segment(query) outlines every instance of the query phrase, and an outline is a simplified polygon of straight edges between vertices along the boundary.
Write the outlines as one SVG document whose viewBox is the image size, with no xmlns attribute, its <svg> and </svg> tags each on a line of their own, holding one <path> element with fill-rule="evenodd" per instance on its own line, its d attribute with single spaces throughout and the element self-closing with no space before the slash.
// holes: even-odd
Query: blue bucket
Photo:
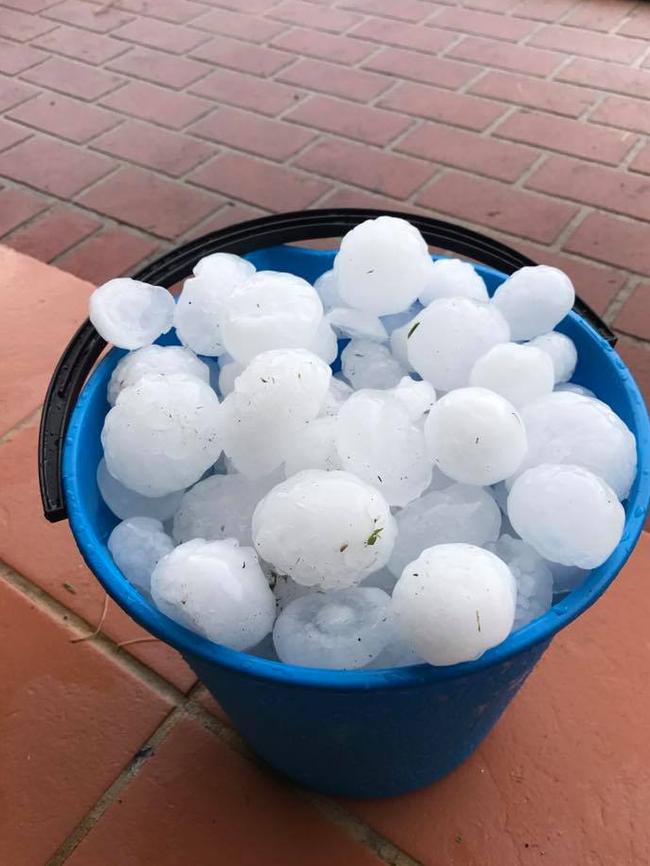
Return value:
<svg viewBox="0 0 650 866">
<path fill-rule="evenodd" d="M 131 617 L 154 635 L 178 650 L 218 701 L 255 752 L 275 769 L 301 784 L 324 793 L 359 798 L 394 795 L 420 788 L 447 774 L 473 752 L 499 718 L 557 632 L 586 610 L 610 584 L 629 556 L 642 529 L 650 496 L 648 463 L 650 427 L 645 405 L 631 374 L 610 344 L 582 317 L 572 312 L 558 328 L 577 343 L 579 361 L 574 380 L 592 389 L 628 424 L 638 440 L 639 470 L 626 506 L 626 523 L 623 538 L 609 559 L 579 587 L 553 606 L 549 612 L 523 628 L 476 661 L 442 668 L 423 665 L 391 670 L 333 671 L 285 665 L 224 648 L 192 633 L 164 616 L 134 589 L 116 567 L 105 544 L 116 520 L 101 500 L 96 482 L 96 468 L 101 456 L 100 433 L 107 410 L 106 387 L 114 366 L 124 353 L 115 349 L 109 352 L 87 380 L 72 412 L 62 448 L 62 483 L 70 526 L 84 559 L 110 595 Z M 288 271 L 312 281 L 331 266 L 334 253 L 279 245 L 257 250 L 246 255 L 258 268 Z M 475 265 L 492 293 L 506 275 L 487 266 Z M 48 444 L 48 423 L 42 428 L 41 459 Z M 62 375 L 70 377 L 71 358 L 68 354 Z M 186 273 L 205 248 L 190 257 Z M 176 337 L 168 335 L 161 342 L 174 344 Z M 53 383 L 48 399 L 57 393 Z"/>
</svg>

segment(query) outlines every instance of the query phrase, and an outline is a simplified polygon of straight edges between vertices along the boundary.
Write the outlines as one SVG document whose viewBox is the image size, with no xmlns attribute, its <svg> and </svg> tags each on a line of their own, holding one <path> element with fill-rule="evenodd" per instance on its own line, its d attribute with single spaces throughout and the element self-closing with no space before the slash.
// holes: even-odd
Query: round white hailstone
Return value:
<svg viewBox="0 0 650 866">
<path fill-rule="evenodd" d="M 273 630 L 273 639 L 279 658 L 288 664 L 329 669 L 352 669 L 364 667 L 379 655 L 392 638 L 392 627 L 388 615 L 390 597 L 380 589 L 355 587 L 328 593 L 312 592 L 288 604 L 279 615 Z"/>
<path fill-rule="evenodd" d="M 425 413 L 427 413 L 436 401 L 436 393 L 434 388 L 428 382 L 415 380 L 409 376 L 404 376 L 397 385 L 391 392 L 405 407 L 412 421 L 419 421 Z"/>
<path fill-rule="evenodd" d="M 151 588 L 153 599 L 160 611 L 181 625 L 215 642 L 235 650 L 245 650 L 258 644 L 272 630 L 276 609 L 275 600 L 253 548 L 237 546 L 232 540 L 207 541 L 197 538 L 177 547 L 159 562 L 152 575 Z"/>
<path fill-rule="evenodd" d="M 565 335 L 555 331 L 543 334 L 530 341 L 528 345 L 542 350 L 550 356 L 553 366 L 555 380 L 556 384 L 568 382 L 575 370 L 578 358 L 576 346 L 572 340 Z"/>
<path fill-rule="evenodd" d="M 240 285 L 250 278 L 256 271 L 255 266 L 245 259 L 237 255 L 228 253 L 216 253 L 201 258 L 193 268 L 193 274 L 197 277 L 210 279 L 218 288 L 222 286 L 229 288 Z"/>
<path fill-rule="evenodd" d="M 548 354 L 532 346 L 513 343 L 505 343 L 495 346 L 477 360 L 472 368 L 469 381 L 470 385 L 489 389 L 501 395 L 518 408 L 552 391 L 554 386 L 554 372 L 552 362 Z"/>
<path fill-rule="evenodd" d="M 139 516 L 124 520 L 113 529 L 107 542 L 108 548 L 117 566 L 130 583 L 146 594 L 150 594 L 151 575 L 159 560 L 174 549 L 174 542 L 165 532 L 161 521 L 152 518 Z"/>
<path fill-rule="evenodd" d="M 214 540 L 234 538 L 242 545 L 252 546 L 251 521 L 253 512 L 258 502 L 273 485 L 268 479 L 253 481 L 240 474 L 215 474 L 199 482 L 184 494 L 174 518 L 173 535 L 177 543 L 183 543 L 195 538 Z"/>
<path fill-rule="evenodd" d="M 398 633 L 414 648 L 418 655 L 431 664 L 444 666 L 477 659 L 488 649 L 501 643 L 511 631 L 515 614 L 516 582 L 507 565 L 492 553 L 470 544 L 444 544 L 429 548 L 405 568 L 393 592 L 391 610 Z"/>
<path fill-rule="evenodd" d="M 636 474 L 637 460 L 635 437 L 623 421 L 604 403 L 594 398 L 570 392 L 554 392 L 524 407 L 521 413 L 528 439 L 528 452 L 515 474 L 515 478 L 531 467 L 544 463 L 579 465 L 602 477 L 621 500 L 627 497 Z M 507 486 L 511 487 L 514 479 L 508 479 Z"/>
<path fill-rule="evenodd" d="M 323 589 L 342 588 L 358 583 L 367 575 L 382 568 L 388 560 L 395 540 L 396 526 L 387 502 L 377 490 L 350 473 L 340 471 L 304 470 L 273 488 L 257 506 L 252 521 L 254 543 L 261 558 L 270 563 L 278 573 L 289 575 L 298 583 Z"/>
<path fill-rule="evenodd" d="M 572 591 L 583 583 L 589 574 L 589 570 L 583 569 L 573 566 L 567 566 L 545 560 L 553 575 L 553 590 L 557 593 L 564 593 Z"/>
<path fill-rule="evenodd" d="M 509 402 L 498 394 L 483 388 L 461 388 L 447 394 L 434 404 L 425 422 L 425 435 L 429 455 L 444 474 L 461 483 L 484 486 L 494 484 L 510 476 L 518 469 L 525 457 L 527 448 L 526 430 L 519 414 Z"/>
<path fill-rule="evenodd" d="M 570 382 L 562 383 L 555 386 L 554 390 L 557 392 L 570 392 L 585 396 L 594 397 L 596 396 L 594 392 L 588 388 L 579 384 Z"/>
<path fill-rule="evenodd" d="M 504 534 L 496 542 L 487 544 L 486 548 L 495 554 L 508 565 L 517 583 L 517 599 L 513 631 L 518 629 L 547 612 L 552 605 L 553 587 L 553 575 L 551 569 L 535 550 L 520 539 Z"/>
<path fill-rule="evenodd" d="M 541 464 L 527 470 L 515 481 L 508 498 L 508 515 L 516 533 L 545 559 L 565 565 L 573 565 L 586 569 L 594 568 L 605 562 L 620 541 L 624 529 L 625 513 L 613 490 L 602 479 L 581 466 Z"/>
<path fill-rule="evenodd" d="M 427 284 L 419 296 L 419 300 L 422 305 L 426 306 L 433 301 L 445 297 L 464 297 L 483 302 L 490 301 L 485 282 L 470 262 L 458 259 L 438 258 L 433 264 Z"/>
<path fill-rule="evenodd" d="M 91 295 L 89 303 L 89 318 L 102 338 L 117 347 L 132 350 L 152 343 L 163 334 L 168 332 L 172 326 L 175 306 L 173 297 L 166 289 L 124 277 L 111 280 L 96 288 Z"/>
<path fill-rule="evenodd" d="M 199 479 L 205 471 L 215 463 L 222 451 L 220 403 L 215 393 L 207 384 L 196 377 L 175 374 L 167 376 L 149 375 L 143 377 L 134 385 L 121 391 L 114 406 L 107 414 L 101 436 L 107 468 L 111 475 L 128 488 L 145 496 L 158 497 L 187 488 Z"/>
<path fill-rule="evenodd" d="M 498 287 L 492 299 L 492 304 L 498 308 L 509 323 L 512 341 L 528 340 L 550 331 L 570 312 L 575 300 L 575 290 L 569 277 L 562 271 L 556 268 L 544 265 L 522 267 L 514 273 Z"/>
<path fill-rule="evenodd" d="M 414 302 L 429 280 L 432 264 L 426 243 L 419 231 L 405 220 L 387 216 L 382 216 L 373 220 L 368 220 L 356 226 L 342 238 L 339 250 L 334 261 L 334 272 L 340 296 L 346 304 L 381 316 L 403 311 Z"/>
<path fill-rule="evenodd" d="M 123 388 L 133 386 L 143 375 L 154 374 L 166 375 L 178 373 L 196 377 L 208 383 L 210 379 L 210 371 L 207 365 L 203 362 L 188 348 L 177 346 L 167 346 L 149 345 L 129 353 L 117 364 L 111 376 L 108 387 L 108 401 L 112 407 L 115 403 L 118 395 Z"/>
<path fill-rule="evenodd" d="M 314 288 L 320 296 L 324 309 L 330 309 L 334 307 L 341 306 L 342 302 L 338 290 L 334 271 L 331 269 L 319 276 L 314 283 Z"/>
<path fill-rule="evenodd" d="M 437 389 L 447 391 L 468 385 L 471 370 L 476 360 L 494 346 L 510 341 L 510 331 L 507 323 L 498 310 L 491 305 L 466 298 L 444 298 L 434 301 L 419 314 L 407 332 L 407 351 L 410 364 L 420 375 Z"/>
<path fill-rule="evenodd" d="M 317 418 L 305 423 L 299 432 L 285 461 L 285 474 L 287 478 L 305 469 L 321 469 L 327 471 L 337 470 L 343 468 L 338 454 L 336 442 L 337 436 L 337 417 L 327 416 Z"/>
<path fill-rule="evenodd" d="M 341 353 L 341 366 L 342 374 L 355 389 L 370 388 L 376 388 L 380 389 L 391 388 L 397 385 L 406 372 L 402 366 L 391 354 L 387 347 L 374 341 L 369 340 L 353 339 Z"/>
<path fill-rule="evenodd" d="M 409 413 L 402 402 L 389 393 L 370 390 L 361 390 L 353 394 L 339 410 L 336 432 L 336 443 L 342 467 L 380 490 L 390 505 L 403 506 L 420 495 L 429 485 L 433 467 L 426 453 L 424 434 L 421 428 L 412 422 Z"/>
<path fill-rule="evenodd" d="M 219 391 L 224 398 L 233 391 L 235 387 L 235 381 L 244 369 L 244 365 L 232 360 L 222 365 L 220 360 L 220 367 L 218 383 Z"/>
<path fill-rule="evenodd" d="M 321 408 L 321 416 L 329 416 L 333 417 L 337 415 L 340 409 L 343 404 L 353 392 L 352 388 L 347 382 L 333 375 L 323 404 Z"/>
<path fill-rule="evenodd" d="M 261 353 L 269 350 L 285 348 L 307 348 L 313 343 L 323 316 L 323 306 L 315 289 L 306 281 L 294 275 L 272 271 L 258 271 L 228 299 L 222 324 L 222 334 L 225 347 L 234 359 L 245 364 Z"/>
<path fill-rule="evenodd" d="M 338 346 L 337 337 L 335 332 L 326 319 L 322 319 L 315 336 L 311 344 L 308 348 L 328 364 L 332 364 L 337 357 L 338 353 Z"/>
<path fill-rule="evenodd" d="M 321 411 L 331 381 L 331 369 L 322 359 L 305 349 L 279 349 L 263 353 L 255 357 L 235 381 L 235 390 L 222 403 L 224 450 L 239 471 L 252 478 L 266 475 L 279 466 L 291 452 L 305 422 L 314 419 Z"/>
<path fill-rule="evenodd" d="M 481 547 L 487 543 L 497 541 L 501 525 L 501 513 L 496 503 L 486 490 L 473 486 L 452 484 L 445 489 L 429 492 L 410 503 L 395 515 L 398 531 L 398 536 L 387 568 L 398 578 L 406 566 L 420 555 L 426 548 L 441 544 L 460 543 L 471 544 Z"/>
<path fill-rule="evenodd" d="M 293 601 L 313 592 L 312 588 L 297 583 L 285 575 L 278 575 L 272 571 L 272 578 L 270 583 L 276 602 L 278 610 L 282 610 Z"/>
<path fill-rule="evenodd" d="M 348 307 L 337 307 L 330 310 L 326 316 L 326 320 L 341 338 L 360 339 L 365 339 L 379 342 L 383 342 L 388 339 L 388 334 L 381 320 L 374 314 Z"/>
<path fill-rule="evenodd" d="M 111 512 L 122 520 L 134 517 L 144 517 L 153 518 L 160 521 L 165 521 L 171 518 L 177 509 L 183 495 L 183 490 L 176 491 L 161 497 L 147 497 L 130 490 L 110 475 L 104 457 L 98 465 L 96 478 L 101 497 Z"/>
<path fill-rule="evenodd" d="M 408 356 L 408 336 L 414 323 L 413 320 L 410 320 L 392 331 L 390 337 L 390 350 L 393 356 L 401 365 L 405 371 L 413 369 Z"/>
</svg>

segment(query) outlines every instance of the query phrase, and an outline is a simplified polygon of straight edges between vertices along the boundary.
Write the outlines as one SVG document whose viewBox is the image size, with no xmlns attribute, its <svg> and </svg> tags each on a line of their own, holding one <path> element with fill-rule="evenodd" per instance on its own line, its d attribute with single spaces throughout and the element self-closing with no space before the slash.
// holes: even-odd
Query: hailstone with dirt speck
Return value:
<svg viewBox="0 0 650 866">
<path fill-rule="evenodd" d="M 489 298 L 485 282 L 471 263 L 458 259 L 440 258 L 433 262 L 429 278 L 425 287 L 418 297 L 421 305 L 426 306 L 435 300 L 445 297 L 465 297 L 478 301 L 487 302 Z"/>
<path fill-rule="evenodd" d="M 252 526 L 254 543 L 260 557 L 271 564 L 277 573 L 288 575 L 298 583 L 323 589 L 344 588 L 358 583 L 369 574 L 382 568 L 390 556 L 396 536 L 396 525 L 387 502 L 378 490 L 348 472 L 340 471 L 304 470 L 274 487 L 258 505 L 253 516 Z"/>
<path fill-rule="evenodd" d="M 573 375 L 576 367 L 578 358 L 576 346 L 568 336 L 556 331 L 540 335 L 527 343 L 528 346 L 536 347 L 548 354 L 552 361 L 555 383 L 560 384 L 568 382 Z"/>
<path fill-rule="evenodd" d="M 550 357 L 543 351 L 530 345 L 521 345 L 514 343 L 504 343 L 493 347 L 476 361 L 470 372 L 469 385 L 490 389 L 501 395 L 518 408 L 552 391 L 555 383 L 553 365 Z"/>
<path fill-rule="evenodd" d="M 102 458 L 97 468 L 96 478 L 99 491 L 104 502 L 113 514 L 123 520 L 134 517 L 149 517 L 161 521 L 165 521 L 171 518 L 177 509 L 183 495 L 184 491 L 179 490 L 160 497 L 148 497 L 135 492 L 126 487 L 109 473 L 105 458 Z"/>
<path fill-rule="evenodd" d="M 390 596 L 379 588 L 353 587 L 328 593 L 312 592 L 293 601 L 282 610 L 273 628 L 273 639 L 279 658 L 288 664 L 329 669 L 357 669 L 365 666 L 377 658 L 391 640 L 393 631 L 389 615 Z"/>
<path fill-rule="evenodd" d="M 344 302 L 350 306 L 381 316 L 401 312 L 412 304 L 428 283 L 432 266 L 426 243 L 419 231 L 405 220 L 387 215 L 358 224 L 344 236 L 334 260 L 334 273 L 339 293 Z"/>
<path fill-rule="evenodd" d="M 484 486 L 494 484 L 509 477 L 518 469 L 525 457 L 527 449 L 526 431 L 521 417 L 512 404 L 498 394 L 483 388 L 470 387 L 454 390 L 437 401 L 431 409 L 425 423 L 424 431 L 429 455 L 444 474 L 461 483 Z"/>
<path fill-rule="evenodd" d="M 354 389 L 370 388 L 383 389 L 395 387 L 406 373 L 406 369 L 393 356 L 386 346 L 375 341 L 364 339 L 352 339 L 341 353 L 341 372 Z"/>
<path fill-rule="evenodd" d="M 512 341 L 528 340 L 551 331 L 570 311 L 575 301 L 575 290 L 569 277 L 560 269 L 544 265 L 522 267 L 514 273 L 497 288 L 492 299 L 492 305 L 499 309 L 510 325 Z"/>
<path fill-rule="evenodd" d="M 504 533 L 496 542 L 486 544 L 486 548 L 494 553 L 508 565 L 517 583 L 517 598 L 513 630 L 520 628 L 548 611 L 552 605 L 553 587 L 553 574 L 547 563 L 535 550 L 520 539 Z"/>
<path fill-rule="evenodd" d="M 151 588 L 153 600 L 160 611 L 184 627 L 219 644 L 240 651 L 256 646 L 272 629 L 276 611 L 275 599 L 253 549 L 249 547 L 240 547 L 232 540 L 220 540 L 210 541 L 195 539 L 182 544 L 160 560 L 152 575 Z"/>
<path fill-rule="evenodd" d="M 392 394 L 377 390 L 360 390 L 353 394 L 340 409 L 337 420 L 336 435 L 337 448 L 342 467 L 380 490 L 390 505 L 403 506 L 420 495 L 429 486 L 433 466 L 427 455 L 423 430 L 411 420 L 409 412 L 402 402 Z"/>
<path fill-rule="evenodd" d="M 148 345 L 129 353 L 116 365 L 109 382 L 107 395 L 109 403 L 113 406 L 121 390 L 134 384 L 143 376 L 149 374 L 155 374 L 166 375 L 178 373 L 196 377 L 207 383 L 210 381 L 210 371 L 207 365 L 196 356 L 194 352 L 187 348 L 178 346 L 168 346 Z"/>
<path fill-rule="evenodd" d="M 436 299 L 418 315 L 407 331 L 406 338 L 408 359 L 414 370 L 437 389 L 447 391 L 467 385 L 474 363 L 492 347 L 510 341 L 510 328 L 497 308 L 489 304 L 462 297 Z"/>
<path fill-rule="evenodd" d="M 107 544 L 109 550 L 116 564 L 127 580 L 147 595 L 150 594 L 151 576 L 160 559 L 174 549 L 174 541 L 165 533 L 162 522 L 149 517 L 138 516 L 126 519 L 117 525 L 110 534 Z"/>
<path fill-rule="evenodd" d="M 555 465 L 544 463 L 529 469 L 517 478 L 508 496 L 508 514 L 515 532 L 544 558 L 552 562 L 589 569 L 599 566 L 611 555 L 622 537 L 625 520 L 625 513 L 612 488 L 600 477 L 579 465 Z"/>
<path fill-rule="evenodd" d="M 427 548 L 438 544 L 463 543 L 481 546 L 498 538 L 501 525 L 501 513 L 493 497 L 481 487 L 453 483 L 444 489 L 428 492 L 410 503 L 395 515 L 398 530 L 398 534 L 388 566 L 392 574 L 399 577 L 408 563 L 414 560 Z"/>
<path fill-rule="evenodd" d="M 430 409 L 436 401 L 436 393 L 434 388 L 429 383 L 422 380 L 418 381 L 409 376 L 405 376 L 400 381 L 391 391 L 392 395 L 398 399 L 405 407 L 412 421 L 419 421 Z"/>
<path fill-rule="evenodd" d="M 172 326 L 175 306 L 173 298 L 165 288 L 124 277 L 110 280 L 96 288 L 89 298 L 89 316 L 92 323 L 102 338 L 117 347 L 132 350 L 152 343 L 163 334 L 168 332 Z"/>
<path fill-rule="evenodd" d="M 488 649 L 501 643 L 510 633 L 514 621 L 517 589 L 515 580 L 508 566 L 493 553 L 470 544 L 442 544 L 425 550 L 417 559 L 406 566 L 393 591 L 391 609 L 397 631 L 429 664 L 444 666 L 477 659 Z"/>
<path fill-rule="evenodd" d="M 222 334 L 225 348 L 234 359 L 245 364 L 259 354 L 273 349 L 292 348 L 308 348 L 314 340 L 323 317 L 323 306 L 315 289 L 305 280 L 292 274 L 272 271 L 258 271 L 232 294 L 225 308 L 222 324 Z"/>
<path fill-rule="evenodd" d="M 101 436 L 107 468 L 111 475 L 127 487 L 145 496 L 158 497 L 186 488 L 194 483 L 216 462 L 222 450 L 221 407 L 217 396 L 208 384 L 193 376 L 174 374 L 165 376 L 148 374 L 140 379 L 136 384 L 121 391 L 114 406 L 106 416 Z"/>
<path fill-rule="evenodd" d="M 636 474 L 637 458 L 635 437 L 624 422 L 603 402 L 594 398 L 570 392 L 554 392 L 523 407 L 521 415 L 527 433 L 528 451 L 515 473 L 515 478 L 531 467 L 544 463 L 581 465 L 603 478 L 621 500 L 627 498 Z M 513 479 L 508 479 L 507 485 L 512 486 Z"/>
</svg>

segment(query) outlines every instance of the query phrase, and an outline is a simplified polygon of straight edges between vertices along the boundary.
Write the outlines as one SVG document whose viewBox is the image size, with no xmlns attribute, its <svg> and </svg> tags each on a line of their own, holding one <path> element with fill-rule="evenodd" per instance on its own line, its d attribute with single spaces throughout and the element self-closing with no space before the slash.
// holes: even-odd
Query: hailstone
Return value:
<svg viewBox="0 0 650 866">
<path fill-rule="evenodd" d="M 219 391 L 224 398 L 233 391 L 235 386 L 235 381 L 244 369 L 244 365 L 232 360 L 222 364 L 220 359 L 220 366 L 218 382 Z"/>
<path fill-rule="evenodd" d="M 148 596 L 150 593 L 151 576 L 159 560 L 174 549 L 174 542 L 165 532 L 161 521 L 152 518 L 139 516 L 127 519 L 116 526 L 110 534 L 107 545 L 113 559 L 127 580 Z"/>
<path fill-rule="evenodd" d="M 387 347 L 374 341 L 365 339 L 352 339 L 341 353 L 341 366 L 342 374 L 355 389 L 370 388 L 386 389 L 396 386 L 406 373 L 405 369 L 391 354 Z"/>
<path fill-rule="evenodd" d="M 573 375 L 577 364 L 577 350 L 575 344 L 568 336 L 556 331 L 552 331 L 534 338 L 527 345 L 537 348 L 547 353 L 551 359 L 553 367 L 555 383 L 560 384 L 568 382 Z"/>
<path fill-rule="evenodd" d="M 544 351 L 531 345 L 521 345 L 514 343 L 504 343 L 494 347 L 476 361 L 472 369 L 469 380 L 470 385 L 489 389 L 501 395 L 518 408 L 535 399 L 551 392 L 554 386 L 554 373 L 552 361 Z"/>
<path fill-rule="evenodd" d="M 320 297 L 324 308 L 329 309 L 343 305 L 338 289 L 333 269 L 325 272 L 318 277 L 313 285 Z"/>
<path fill-rule="evenodd" d="M 477 659 L 487 650 L 502 642 L 510 633 L 514 621 L 517 589 L 515 580 L 508 566 L 493 553 L 470 544 L 442 544 L 427 549 L 405 568 L 393 591 L 391 609 L 397 631 L 423 659 L 434 665 L 444 666 Z"/>
<path fill-rule="evenodd" d="M 535 550 L 524 542 L 507 534 L 503 534 L 496 542 L 487 544 L 485 548 L 494 553 L 508 565 L 517 583 L 517 600 L 513 630 L 517 630 L 531 621 L 547 612 L 551 608 L 553 593 L 553 574 L 545 560 L 537 554 Z"/>
<path fill-rule="evenodd" d="M 304 469 L 320 469 L 329 471 L 343 468 L 337 449 L 337 418 L 330 416 L 316 418 L 305 423 L 298 434 L 291 450 L 285 460 L 285 473 L 287 478 Z"/>
<path fill-rule="evenodd" d="M 399 382 L 395 388 L 391 389 L 391 394 L 395 397 L 403 404 L 407 411 L 411 420 L 416 421 L 420 420 L 430 409 L 436 401 L 436 394 L 435 390 L 429 383 L 422 380 L 418 381 L 409 376 L 405 376 Z"/>
<path fill-rule="evenodd" d="M 358 583 L 369 574 L 382 568 L 390 556 L 396 536 L 396 526 L 387 502 L 376 489 L 350 473 L 341 471 L 304 470 L 274 487 L 258 505 L 253 515 L 252 527 L 255 546 L 261 558 L 269 562 L 278 573 L 288 575 L 299 583 L 324 589 L 344 588 Z"/>
<path fill-rule="evenodd" d="M 487 302 L 489 298 L 485 282 L 471 263 L 460 259 L 438 258 L 433 264 L 427 284 L 419 296 L 419 301 L 425 307 L 434 300 L 445 297 L 465 297 L 478 301 Z"/>
<path fill-rule="evenodd" d="M 510 325 L 512 341 L 528 340 L 550 331 L 570 312 L 575 300 L 575 290 L 569 277 L 562 271 L 556 268 L 544 265 L 522 267 L 514 273 L 498 287 L 492 299 L 492 303 L 504 316 Z"/>
<path fill-rule="evenodd" d="M 89 300 L 89 317 L 101 337 L 117 347 L 131 350 L 140 348 L 153 342 L 172 327 L 175 304 L 173 298 L 166 289 L 124 277 L 110 280 L 94 290 Z"/>
<path fill-rule="evenodd" d="M 129 489 L 111 475 L 108 470 L 105 458 L 102 458 L 97 468 L 96 478 L 101 497 L 111 512 L 122 520 L 134 517 L 143 517 L 154 518 L 160 521 L 165 521 L 171 518 L 177 509 L 183 495 L 184 490 L 179 490 L 160 497 L 152 497 L 144 496 Z"/>
<path fill-rule="evenodd" d="M 327 363 L 330 364 L 337 358 L 338 352 L 338 345 L 336 333 L 329 323 L 326 319 L 322 319 L 311 343 L 307 348 Z"/>
<path fill-rule="evenodd" d="M 203 362 L 188 348 L 177 346 L 168 346 L 148 345 L 129 353 L 116 365 L 109 382 L 107 395 L 109 403 L 113 406 L 121 390 L 134 384 L 144 375 L 151 374 L 167 375 L 177 373 L 196 377 L 207 383 L 210 381 L 210 371 L 207 365 Z"/>
<path fill-rule="evenodd" d="M 379 342 L 383 342 L 388 339 L 388 334 L 381 320 L 374 314 L 348 307 L 337 307 L 332 309 L 327 313 L 326 320 L 341 338 L 362 339 L 373 340 Z"/>
</svg>

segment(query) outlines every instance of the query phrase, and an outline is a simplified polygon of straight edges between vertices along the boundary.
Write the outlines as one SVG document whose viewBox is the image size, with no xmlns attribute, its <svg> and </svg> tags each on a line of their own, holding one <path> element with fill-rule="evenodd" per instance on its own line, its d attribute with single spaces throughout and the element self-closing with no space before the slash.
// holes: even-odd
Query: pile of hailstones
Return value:
<svg viewBox="0 0 650 866">
<path fill-rule="evenodd" d="M 327 668 L 391 667 L 425 662 L 443 666 L 476 658 L 549 609 L 554 593 L 571 590 L 612 553 L 624 530 L 623 506 L 636 473 L 636 443 L 628 427 L 588 389 L 570 382 L 577 360 L 575 344 L 554 329 L 574 305 L 573 284 L 562 271 L 548 266 L 524 267 L 502 283 L 490 301 L 484 281 L 468 262 L 431 258 L 421 234 L 406 221 L 382 216 L 353 228 L 343 239 L 332 269 L 311 284 L 292 274 L 258 270 L 237 255 L 217 254 L 200 259 L 176 304 L 165 289 L 127 279 L 112 280 L 93 292 L 90 319 L 104 339 L 130 351 L 116 366 L 110 382 L 97 484 L 107 505 L 122 521 L 110 535 L 109 548 L 121 572 L 169 618 L 218 644 L 294 664 Z M 181 346 L 150 345 L 174 325 Z M 349 340 L 340 354 L 341 373 L 331 371 L 341 337 Z"/>
</svg>

